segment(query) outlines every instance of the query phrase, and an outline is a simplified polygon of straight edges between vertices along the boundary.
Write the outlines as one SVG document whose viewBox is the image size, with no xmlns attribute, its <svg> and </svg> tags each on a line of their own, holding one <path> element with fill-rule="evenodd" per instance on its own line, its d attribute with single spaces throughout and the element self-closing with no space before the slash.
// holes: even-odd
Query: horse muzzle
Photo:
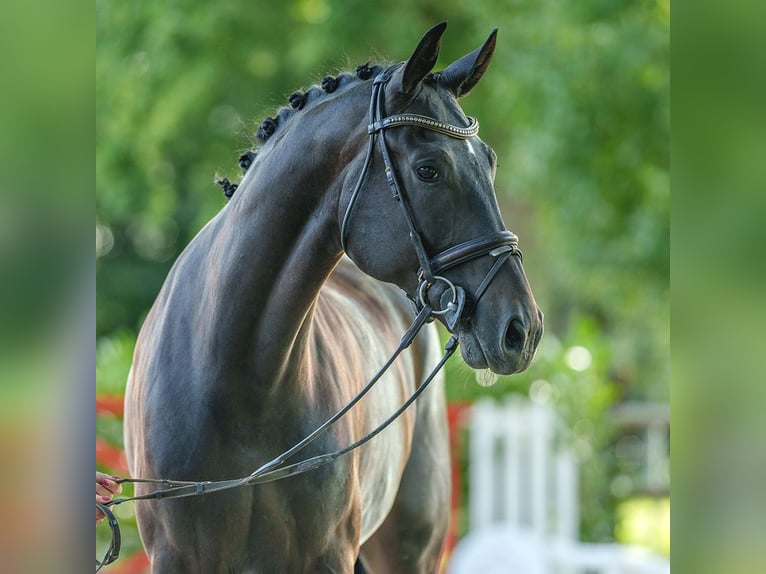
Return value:
<svg viewBox="0 0 766 574">
<path fill-rule="evenodd" d="M 522 372 L 530 365 L 543 334 L 543 312 L 535 305 L 533 314 L 527 314 L 520 312 L 509 313 L 500 323 L 493 337 L 491 329 L 482 328 L 483 320 L 481 311 L 477 312 L 477 317 L 472 320 L 464 322 L 458 332 L 462 356 L 467 365 L 475 369 L 489 369 L 496 374 L 507 375 Z"/>
</svg>

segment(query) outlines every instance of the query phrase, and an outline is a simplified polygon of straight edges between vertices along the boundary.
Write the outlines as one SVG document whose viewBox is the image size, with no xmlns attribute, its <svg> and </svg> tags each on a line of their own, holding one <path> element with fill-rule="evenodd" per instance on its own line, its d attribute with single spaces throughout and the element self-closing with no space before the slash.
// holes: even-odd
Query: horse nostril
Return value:
<svg viewBox="0 0 766 574">
<path fill-rule="evenodd" d="M 527 331 L 522 321 L 518 317 L 511 320 L 505 335 L 505 340 L 506 344 L 509 348 L 518 350 L 523 348 L 526 340 Z"/>
</svg>

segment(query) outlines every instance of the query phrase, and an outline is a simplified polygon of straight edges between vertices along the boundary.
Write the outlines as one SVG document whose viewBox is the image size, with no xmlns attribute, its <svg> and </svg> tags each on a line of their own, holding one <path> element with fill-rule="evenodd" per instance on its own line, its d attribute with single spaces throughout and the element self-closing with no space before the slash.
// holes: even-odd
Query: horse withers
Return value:
<svg viewBox="0 0 766 574">
<path fill-rule="evenodd" d="M 542 317 L 526 279 L 515 236 L 506 230 L 494 195 L 495 153 L 477 137 L 478 123 L 464 114 L 456 99 L 472 90 L 487 68 L 495 46 L 495 31 L 479 49 L 433 73 L 445 23 L 428 30 L 407 62 L 385 68 L 365 65 L 290 97 L 291 104 L 261 126 L 259 151 L 248 155 L 247 172 L 225 207 L 202 229 L 175 262 L 139 334 L 126 394 L 125 439 L 131 474 L 194 481 L 240 478 L 297 443 L 350 401 L 387 359 L 412 321 L 413 307 L 440 319 L 455 335 L 467 365 L 506 374 L 527 368 L 542 334 Z M 142 540 L 156 573 L 349 573 L 361 564 L 371 573 L 434 573 L 447 531 L 450 492 L 448 438 L 443 384 L 439 380 L 391 426 L 361 447 L 320 468 L 281 480 L 187 499 L 138 501 L 136 511 Z M 371 391 L 349 412 L 305 449 L 308 456 L 335 451 L 363 437 L 399 407 L 439 361 L 439 340 L 433 325 L 427 325 Z"/>
</svg>

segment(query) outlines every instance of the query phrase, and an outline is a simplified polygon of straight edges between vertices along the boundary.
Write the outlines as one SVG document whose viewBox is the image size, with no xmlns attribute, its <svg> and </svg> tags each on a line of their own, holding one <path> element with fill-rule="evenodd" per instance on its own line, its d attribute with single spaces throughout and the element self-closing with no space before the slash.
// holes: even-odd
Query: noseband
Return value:
<svg viewBox="0 0 766 574">
<path fill-rule="evenodd" d="M 400 64 L 391 67 L 375 78 L 369 107 L 368 146 L 363 168 L 353 190 L 341 224 L 341 244 L 345 252 L 347 248 L 346 235 L 351 214 L 370 167 L 377 138 L 384 163 L 385 175 L 394 199 L 400 206 L 409 231 L 409 236 L 419 262 L 420 267 L 417 272 L 418 284 L 414 295 L 409 295 L 419 311 L 428 305 L 428 291 L 435 284 L 442 282 L 445 287 L 437 307 L 432 309 L 431 314 L 442 317 L 448 329 L 454 334 L 463 315 L 469 316 L 493 279 L 504 263 L 513 255 L 522 256 L 516 235 L 507 230 L 498 231 L 454 245 L 432 257 L 428 255 L 420 232 L 417 227 L 406 190 L 400 185 L 386 140 L 386 130 L 404 126 L 418 127 L 457 139 L 466 140 L 476 136 L 480 130 L 476 118 L 468 117 L 468 127 L 453 126 L 427 116 L 409 113 L 384 116 L 385 87 Z M 496 258 L 488 273 L 474 292 L 469 309 L 465 310 L 465 290 L 442 275 L 444 271 L 486 255 Z"/>
<path fill-rule="evenodd" d="M 402 114 L 384 117 L 384 87 L 398 66 L 393 66 L 374 80 L 370 107 L 369 142 L 364 166 L 345 212 L 341 227 L 341 242 L 345 251 L 347 226 L 352 210 L 371 164 L 375 141 L 379 139 L 386 175 L 393 197 L 401 207 L 409 228 L 409 234 L 420 264 L 416 293 L 412 297 L 418 312 L 396 349 L 382 367 L 348 403 L 298 443 L 244 477 L 228 480 L 195 482 L 147 478 L 122 478 L 118 483 L 145 483 L 166 487 L 141 495 L 114 499 L 98 507 L 107 518 L 112 532 L 111 542 L 102 560 L 96 560 L 96 572 L 119 557 L 121 538 L 119 524 L 110 508 L 132 500 L 154 500 L 195 496 L 274 481 L 304 473 L 331 462 L 368 442 L 391 424 L 420 396 L 458 347 L 456 330 L 462 316 L 470 316 L 479 300 L 504 263 L 513 255 L 522 256 L 516 235 L 504 229 L 454 245 L 432 257 L 428 256 L 421 235 L 418 231 L 404 188 L 399 185 L 385 138 L 386 130 L 403 126 L 421 127 L 454 138 L 466 140 L 478 134 L 478 122 L 470 117 L 468 127 L 451 126 L 429 117 L 415 114 Z M 442 316 L 447 327 L 453 334 L 445 346 L 445 353 L 429 374 L 402 405 L 376 428 L 360 439 L 335 451 L 310 457 L 290 463 L 291 458 L 325 432 L 365 396 L 406 348 L 410 346 L 421 329 L 434 316 Z M 465 290 L 445 277 L 442 273 L 462 264 L 486 255 L 496 259 L 475 291 L 469 307 L 465 308 Z M 429 288 L 442 281 L 446 287 L 439 300 L 439 309 L 431 305 L 428 294 Z"/>
</svg>

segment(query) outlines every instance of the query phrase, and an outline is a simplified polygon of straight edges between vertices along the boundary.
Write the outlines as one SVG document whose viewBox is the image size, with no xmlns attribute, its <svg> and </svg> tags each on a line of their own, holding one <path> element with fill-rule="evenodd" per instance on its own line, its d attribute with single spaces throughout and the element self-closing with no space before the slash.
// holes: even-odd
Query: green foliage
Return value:
<svg viewBox="0 0 766 574">
<path fill-rule="evenodd" d="M 130 368 L 135 342 L 135 334 L 124 330 L 111 335 L 100 338 L 97 344 L 96 355 L 96 369 L 97 391 L 102 394 L 111 395 L 118 395 L 124 392 L 127 376 Z"/>
<path fill-rule="evenodd" d="M 425 29 L 444 19 L 449 20 L 438 68 L 478 46 L 493 27 L 499 27 L 498 46 L 492 66 L 476 90 L 462 102 L 467 112 L 481 120 L 481 137 L 499 153 L 497 192 L 508 226 L 521 236 L 528 275 L 546 317 L 546 334 L 535 364 L 523 375 L 501 378 L 491 390 L 478 387 L 471 372 L 456 361 L 448 370 L 448 393 L 454 401 L 510 392 L 530 393 L 534 399 L 552 401 L 575 430 L 575 446 L 583 464 L 583 525 L 588 539 L 611 539 L 614 507 L 609 492 L 610 432 L 602 420 L 612 403 L 628 397 L 667 400 L 668 360 L 668 229 L 669 223 L 668 0 L 584 0 L 577 2 L 527 0 L 388 2 L 321 0 L 203 2 L 199 0 L 160 0 L 148 3 L 98 1 L 97 5 L 96 138 L 98 289 L 98 389 L 117 393 L 124 385 L 135 333 L 177 254 L 225 200 L 212 182 L 215 172 L 236 179 L 236 157 L 247 147 L 260 119 L 285 103 L 287 94 L 328 74 L 368 61 L 405 59 Z M 592 357 L 589 367 L 576 372 L 566 360 L 572 347 L 585 347 Z"/>
</svg>

